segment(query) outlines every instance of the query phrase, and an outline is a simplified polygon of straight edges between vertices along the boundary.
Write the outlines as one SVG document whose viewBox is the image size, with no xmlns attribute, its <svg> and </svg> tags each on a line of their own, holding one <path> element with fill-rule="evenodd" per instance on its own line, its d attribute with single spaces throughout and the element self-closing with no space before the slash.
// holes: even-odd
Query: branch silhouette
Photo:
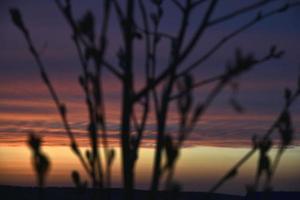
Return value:
<svg viewBox="0 0 300 200">
<path fill-rule="evenodd" d="M 134 198 L 135 178 L 135 167 L 139 157 L 139 150 L 142 144 L 150 118 L 154 115 L 156 134 L 151 184 L 150 182 L 148 199 L 158 199 L 159 191 L 163 182 L 169 198 L 173 198 L 181 189 L 181 185 L 174 180 L 176 163 L 180 156 L 180 150 L 206 112 L 226 86 L 233 85 L 237 78 L 257 66 L 272 60 L 281 58 L 285 54 L 274 45 L 265 55 L 258 58 L 253 54 L 237 48 L 233 59 L 226 65 L 223 73 L 197 80 L 194 74 L 195 70 L 205 66 L 204 62 L 210 59 L 228 42 L 255 25 L 269 18 L 299 6 L 300 2 L 295 1 L 273 8 L 268 11 L 263 11 L 267 6 L 277 4 L 280 0 L 262 0 L 252 3 L 223 15 L 218 15 L 219 0 L 173 0 L 169 1 L 159 0 L 128 0 L 124 1 L 114 0 L 103 0 L 101 6 L 101 17 L 99 31 L 95 31 L 97 27 L 95 16 L 91 11 L 86 11 L 78 20 L 73 12 L 73 2 L 69 0 L 55 0 L 55 4 L 65 19 L 71 30 L 71 38 L 75 46 L 81 67 L 81 73 L 78 80 L 83 92 L 88 115 L 86 131 L 90 142 L 89 149 L 83 154 L 80 149 L 70 125 L 67 108 L 60 99 L 48 75 L 40 54 L 36 49 L 28 29 L 25 25 L 18 9 L 11 9 L 10 14 L 14 23 L 24 36 L 30 51 L 37 65 L 43 82 L 46 86 L 58 110 L 64 127 L 70 140 L 70 146 L 88 175 L 89 180 L 83 180 L 77 171 L 71 171 L 72 181 L 78 190 L 83 191 L 90 181 L 94 190 L 93 199 L 100 198 L 108 191 L 107 199 L 111 198 L 110 194 L 112 171 L 112 165 L 115 158 L 115 150 L 109 143 L 109 130 L 104 87 L 106 78 L 103 70 L 108 70 L 121 85 L 119 134 L 123 185 L 123 198 L 129 200 Z M 272 177 L 287 146 L 291 144 L 292 140 L 293 129 L 289 109 L 299 95 L 300 89 L 292 93 L 288 88 L 285 92 L 285 104 L 283 110 L 270 128 L 260 140 L 253 138 L 253 148 L 243 157 L 208 191 L 210 196 L 228 181 L 237 175 L 239 168 L 257 151 L 261 152 L 253 189 L 257 189 L 260 181 L 261 174 L 266 173 L 268 178 L 265 184 L 265 189 L 271 186 Z M 192 53 L 196 53 L 207 31 L 211 28 L 250 13 L 255 13 L 254 17 L 226 35 L 220 38 L 203 53 L 187 65 L 187 61 Z M 162 26 L 167 10 L 165 5 L 167 2 L 175 6 L 179 13 L 177 31 L 172 32 L 162 31 Z M 121 39 L 115 58 L 117 62 L 110 62 L 109 51 L 110 30 L 115 23 L 119 30 L 119 35 Z M 268 153 L 272 146 L 270 135 L 277 130 L 280 134 L 282 143 L 272 164 L 270 161 Z M 178 128 L 175 135 L 168 132 L 168 120 L 173 105 L 177 108 Z M 214 84 L 203 101 L 195 102 L 195 90 L 209 84 Z M 160 64 L 160 45 L 167 43 L 166 62 Z M 231 104 L 236 111 L 240 112 L 244 110 L 235 98 L 236 89 L 231 98 Z M 194 13 L 201 10 L 203 17 L 197 20 L 196 27 L 192 27 L 190 23 Z M 136 67 L 142 68 L 142 74 L 136 74 Z M 140 43 L 143 49 L 137 55 Z M 143 65 L 136 60 L 143 58 Z M 143 79 L 142 84 L 137 80 Z M 42 173 L 37 176 L 44 177 Z"/>
</svg>

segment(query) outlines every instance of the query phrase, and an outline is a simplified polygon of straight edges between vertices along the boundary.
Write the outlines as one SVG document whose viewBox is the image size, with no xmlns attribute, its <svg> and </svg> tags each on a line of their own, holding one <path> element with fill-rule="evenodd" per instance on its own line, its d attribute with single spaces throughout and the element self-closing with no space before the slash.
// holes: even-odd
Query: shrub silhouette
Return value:
<svg viewBox="0 0 300 200">
<path fill-rule="evenodd" d="M 38 181 L 37 180 L 39 188 L 40 187 L 43 187 L 45 183 L 46 176 L 49 170 L 50 166 L 50 162 L 48 158 L 41 150 L 41 139 L 33 134 L 32 132 L 29 136 L 28 140 L 28 144 L 32 152 L 32 157 L 34 169 L 37 175 Z"/>
<path fill-rule="evenodd" d="M 97 197 L 103 190 L 111 188 L 111 166 L 115 156 L 114 149 L 109 146 L 107 123 L 104 100 L 103 83 L 103 71 L 104 67 L 122 83 L 121 96 L 120 134 L 124 199 L 133 199 L 133 194 L 135 175 L 135 165 L 138 158 L 139 148 L 144 135 L 149 117 L 150 105 L 153 105 L 156 123 L 155 154 L 153 164 L 153 171 L 149 199 L 156 199 L 163 175 L 167 174 L 165 189 L 173 192 L 180 191 L 180 185 L 173 180 L 173 175 L 180 152 L 182 146 L 193 130 L 219 93 L 228 85 L 232 84 L 237 77 L 251 70 L 256 66 L 274 59 L 279 59 L 284 53 L 275 46 L 271 46 L 269 51 L 263 56 L 256 56 L 251 52 L 237 48 L 233 60 L 226 65 L 223 73 L 203 80 L 196 80 L 193 71 L 214 55 L 224 44 L 263 20 L 298 6 L 300 2 L 284 3 L 279 7 L 264 13 L 260 9 L 275 2 L 268 0 L 262 0 L 236 10 L 228 14 L 213 18 L 219 0 L 187 0 L 183 1 L 173 0 L 168 2 L 175 5 L 181 13 L 180 24 L 176 33 L 164 33 L 160 31 L 161 22 L 165 15 L 166 10 L 162 5 L 167 2 L 160 0 L 152 0 L 146 3 L 142 0 L 126 0 L 124 6 L 117 0 L 102 0 L 102 17 L 100 34 L 96 36 L 94 15 L 88 10 L 78 21 L 73 15 L 72 4 L 70 0 L 60 1 L 54 1 L 71 28 L 73 41 L 79 57 L 82 70 L 79 81 L 85 95 L 85 101 L 88 112 L 88 123 L 87 130 L 90 141 L 90 149 L 83 154 L 69 125 L 67 107 L 59 98 L 46 71 L 45 67 L 18 9 L 11 9 L 10 14 L 14 23 L 24 35 L 30 50 L 39 68 L 42 80 L 47 87 L 59 112 L 65 129 L 70 139 L 70 147 L 81 163 L 90 179 L 92 187 L 98 189 Z M 249 193 L 257 189 L 261 174 L 265 172 L 268 176 L 265 191 L 270 189 L 271 180 L 283 152 L 292 141 L 293 130 L 288 109 L 295 101 L 299 95 L 300 87 L 298 83 L 298 89 L 293 92 L 287 88 L 285 95 L 286 102 L 282 112 L 267 132 L 263 138 L 253 137 L 253 148 L 210 189 L 209 194 L 213 193 L 229 180 L 237 175 L 239 168 L 257 151 L 261 152 L 254 186 L 249 186 Z M 231 20 L 249 12 L 257 12 L 254 18 L 227 35 L 221 38 L 188 66 L 184 66 L 189 55 L 195 52 L 196 47 L 207 29 Z M 122 39 L 116 58 L 118 62 L 116 66 L 108 61 L 106 57 L 108 46 L 108 31 L 112 22 L 111 17 L 114 13 L 117 17 Z M 145 83 L 141 89 L 137 90 L 134 80 L 135 41 L 142 41 L 145 55 L 144 67 Z M 176 104 L 179 118 L 178 136 L 176 138 L 167 132 L 168 118 L 171 104 Z M 158 73 L 158 65 L 159 45 L 163 40 L 170 43 L 168 57 L 169 61 L 165 69 Z M 274 163 L 271 162 L 267 154 L 271 146 L 271 135 L 276 131 L 280 132 L 282 143 Z M 203 17 L 191 36 L 187 34 L 192 13 L 202 6 L 206 6 Z M 211 83 L 216 83 L 202 102 L 196 102 L 194 91 L 198 88 Z M 72 171 L 71 176 L 76 187 L 81 189 L 86 187 L 87 183 L 82 181 L 78 172 Z M 234 109 L 240 113 L 244 110 L 233 94 L 230 102 Z M 104 150 L 104 158 L 99 151 L 99 144 Z M 141 116 L 136 114 L 136 108 L 141 108 Z M 150 4 L 155 8 L 153 12 L 148 8 Z M 45 164 L 40 175 L 44 175 L 45 168 Z M 139 16 L 141 25 L 136 21 Z M 162 163 L 165 155 L 166 163 Z"/>
<path fill-rule="evenodd" d="M 29 146 L 32 153 L 32 163 L 34 170 L 36 174 L 37 180 L 37 184 L 39 188 L 39 194 L 38 192 L 39 199 L 43 199 L 43 187 L 45 186 L 46 178 L 47 175 L 50 169 L 50 163 L 49 159 L 41 150 L 41 142 L 42 144 L 41 138 L 40 138 L 33 133 L 30 133 L 28 137 L 28 141 L 27 142 Z"/>
</svg>

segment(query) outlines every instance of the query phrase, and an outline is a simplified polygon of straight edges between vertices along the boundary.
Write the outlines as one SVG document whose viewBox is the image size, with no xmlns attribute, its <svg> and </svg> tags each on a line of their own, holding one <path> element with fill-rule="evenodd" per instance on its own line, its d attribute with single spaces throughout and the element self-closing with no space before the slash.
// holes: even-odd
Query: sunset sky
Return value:
<svg viewBox="0 0 300 200">
<path fill-rule="evenodd" d="M 30 159 L 25 144 L 26 136 L 29 131 L 35 131 L 43 137 L 46 146 L 65 146 L 69 143 L 54 104 L 41 80 L 35 63 L 29 52 L 23 37 L 11 22 L 8 9 L 12 7 L 18 7 L 22 11 L 24 20 L 31 32 L 35 43 L 41 55 L 51 79 L 61 99 L 68 106 L 70 124 L 83 147 L 87 145 L 86 134 L 87 116 L 83 93 L 78 83 L 78 75 L 82 72 L 73 42 L 70 38 L 71 32 L 61 14 L 53 2 L 34 0 L 1 0 L 0 5 L 0 42 L 1 46 L 0 61 L 0 164 L 0 176 L 5 177 L 0 184 L 24 184 L 23 182 L 10 180 L 6 177 L 13 171 L 8 164 L 2 164 L 9 161 L 22 163 L 28 167 Z M 281 109 L 284 102 L 283 92 L 286 87 L 295 88 L 298 75 L 300 71 L 300 38 L 300 6 L 282 14 L 277 15 L 258 24 L 229 42 L 215 54 L 213 58 L 204 63 L 203 67 L 193 72 L 196 79 L 201 80 L 219 74 L 224 71 L 225 64 L 233 58 L 235 49 L 239 47 L 246 52 L 252 52 L 260 58 L 267 54 L 271 45 L 275 44 L 286 53 L 282 59 L 268 62 L 258 66 L 253 70 L 237 79 L 240 84 L 238 99 L 245 109 L 244 113 L 240 114 L 234 111 L 228 102 L 232 92 L 229 87 L 225 89 L 212 105 L 185 145 L 191 149 L 189 154 L 187 149 L 180 168 L 187 170 L 192 168 L 189 164 L 193 155 L 205 156 L 202 150 L 209 152 L 212 146 L 229 148 L 223 153 L 231 156 L 226 164 L 226 168 L 241 157 L 250 143 L 253 134 L 262 135 L 270 126 Z M 111 143 L 118 147 L 120 108 L 120 82 L 106 71 L 105 88 L 109 134 Z M 188 59 L 187 64 L 191 62 L 219 40 L 217 39 L 231 32 L 254 17 L 257 13 L 253 12 L 208 30 L 195 51 Z M 99 23 L 100 0 L 75 0 L 74 5 L 74 12 L 78 18 L 88 9 L 92 10 Z M 168 33 L 176 32 L 178 11 L 172 4 L 166 3 L 166 17 L 161 26 L 161 30 Z M 117 63 L 115 56 L 121 42 L 119 30 L 117 24 L 109 31 L 109 45 L 108 60 L 113 63 Z M 245 5 L 247 1 L 230 0 L 221 2 L 217 8 L 215 18 Z M 144 144 L 145 155 L 151 157 L 151 151 L 155 134 L 155 119 L 150 119 Z M 294 155 L 300 152 L 299 148 L 295 147 L 286 157 L 287 167 L 290 171 L 289 177 L 296 176 L 295 167 L 299 168 L 300 158 Z M 143 46 L 137 43 L 135 66 L 137 88 L 142 87 L 142 74 L 143 56 L 140 52 Z M 296 130 L 294 143 L 299 145 L 300 101 L 292 107 L 293 122 Z M 160 66 L 167 62 L 168 46 L 164 42 L 159 48 Z M 177 111 L 172 108 L 168 128 L 173 133 L 176 128 L 176 118 L 171 114 Z M 209 90 L 210 86 L 196 90 L 196 97 L 199 101 Z M 299 191 L 300 183 L 293 179 L 281 185 L 283 189 L 293 184 Z M 187 184 L 187 188 L 197 189 L 196 179 L 189 182 L 187 177 L 182 177 Z M 280 6 L 280 3 L 274 3 L 261 10 L 264 12 Z M 22 160 L 18 160 L 19 156 L 14 148 L 23 149 L 22 154 L 26 155 Z M 197 12 L 190 24 L 194 27 L 199 23 Z M 149 167 L 150 158 L 144 158 L 141 165 Z M 66 180 L 56 180 L 51 183 L 65 185 Z M 239 148 L 239 152 L 233 155 L 231 153 L 232 148 Z M 208 165 L 214 165 L 211 159 L 203 167 L 209 169 Z M 49 152 L 55 157 L 55 150 L 48 147 Z M 228 187 L 225 192 L 237 193 Z M 6 157 L 8 153 L 16 156 L 12 158 Z M 207 157 L 221 156 L 213 153 Z M 212 178 L 206 177 L 211 183 L 216 175 Z M 248 180 L 249 172 L 243 175 Z M 75 160 L 70 158 L 69 166 Z M 146 181 L 141 180 L 141 188 Z M 201 165 L 200 161 L 192 166 Z M 59 163 L 60 156 L 55 162 Z M 254 160 L 251 165 L 256 165 Z M 238 193 L 243 189 L 239 188 Z"/>
</svg>

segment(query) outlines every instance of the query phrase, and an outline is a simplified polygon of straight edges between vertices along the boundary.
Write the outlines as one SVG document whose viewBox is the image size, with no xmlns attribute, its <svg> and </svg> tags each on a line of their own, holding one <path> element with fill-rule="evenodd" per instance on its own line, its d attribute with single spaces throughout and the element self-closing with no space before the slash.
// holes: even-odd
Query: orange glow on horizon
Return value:
<svg viewBox="0 0 300 200">
<path fill-rule="evenodd" d="M 192 148 L 186 148 L 181 151 L 180 158 L 177 165 L 175 179 L 184 185 L 185 190 L 204 191 L 216 181 L 238 160 L 249 150 L 246 148 L 231 148 L 209 147 L 194 147 Z M 0 147 L 1 160 L 0 171 L 1 180 L 0 184 L 11 185 L 35 185 L 35 178 L 30 161 L 30 153 L 28 147 L 24 146 L 20 147 Z M 48 155 L 51 160 L 51 170 L 47 180 L 48 186 L 72 186 L 70 175 L 72 170 L 78 170 L 83 177 L 87 178 L 75 155 L 71 151 L 69 147 L 56 146 L 51 147 L 44 147 L 43 151 Z M 289 190 L 300 190 L 300 185 L 291 185 L 290 182 L 295 182 L 299 181 L 299 175 L 298 170 L 300 167 L 300 157 L 299 159 L 300 148 L 296 147 L 288 150 L 283 157 L 275 177 L 274 183 L 276 189 Z M 151 175 L 153 156 L 154 150 L 149 148 L 141 148 L 139 154 L 139 158 L 136 169 L 136 183 L 138 188 L 148 189 Z M 226 184 L 222 190 L 227 193 L 236 193 L 233 191 L 241 191 L 238 193 L 244 193 L 243 184 L 249 184 L 253 182 L 256 168 L 257 158 L 257 154 L 241 168 L 237 177 L 231 181 L 229 188 Z M 113 187 L 120 187 L 122 178 L 120 168 L 121 170 L 119 148 L 115 148 L 117 154 L 113 164 L 112 171 Z M 276 151 L 272 150 L 270 155 L 273 159 Z"/>
</svg>

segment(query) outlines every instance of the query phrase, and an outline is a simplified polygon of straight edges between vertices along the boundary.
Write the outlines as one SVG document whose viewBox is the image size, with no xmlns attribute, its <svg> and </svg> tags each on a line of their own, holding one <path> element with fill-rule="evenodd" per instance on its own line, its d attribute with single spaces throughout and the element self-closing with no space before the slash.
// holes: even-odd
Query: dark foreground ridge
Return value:
<svg viewBox="0 0 300 200">
<path fill-rule="evenodd" d="M 75 188 L 61 187 L 49 187 L 43 190 L 43 200 L 88 200 L 93 198 L 93 194 L 95 194 L 92 189 L 88 189 L 84 191 L 79 191 Z M 35 187 L 28 187 L 6 186 L 0 186 L 0 198 L 3 200 L 39 200 L 39 189 Z M 197 192 L 185 192 L 177 193 L 174 197 L 170 193 L 164 192 L 159 192 L 159 200 L 168 199 L 189 200 L 198 199 L 196 200 L 207 199 L 207 193 Z M 265 199 L 262 193 L 258 193 L 251 197 L 244 197 L 235 195 L 219 194 L 214 194 L 208 199 L 213 200 L 251 200 L 249 199 L 261 200 Z M 300 200 L 300 192 L 274 192 L 269 196 L 268 200 L 280 200 L 284 199 L 295 200 Z M 110 194 L 110 199 L 115 200 L 121 200 L 123 195 L 121 189 L 111 189 L 109 193 L 106 189 L 101 195 L 102 199 L 106 199 L 107 195 Z M 135 199 L 147 199 L 148 195 L 149 195 L 147 191 L 139 190 L 135 190 Z"/>
</svg>

